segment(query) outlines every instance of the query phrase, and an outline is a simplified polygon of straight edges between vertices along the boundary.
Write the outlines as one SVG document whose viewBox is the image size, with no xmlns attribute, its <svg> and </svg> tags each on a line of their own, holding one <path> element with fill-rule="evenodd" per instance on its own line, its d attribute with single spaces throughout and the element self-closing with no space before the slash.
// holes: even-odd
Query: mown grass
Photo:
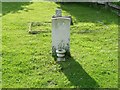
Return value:
<svg viewBox="0 0 120 90">
<path fill-rule="evenodd" d="M 35 88 L 60 88 L 67 87 L 71 88 L 75 87 L 88 88 L 98 88 L 96 87 L 105 88 L 116 88 L 118 84 L 118 19 L 116 15 L 106 10 L 91 7 L 80 4 L 72 3 L 66 3 L 61 5 L 51 2 L 42 2 L 40 3 L 3 3 L 2 30 L 2 76 L 3 74 L 2 82 L 3 88 L 11 88 L 9 87 L 20 88 L 26 87 Z M 63 10 L 63 15 L 72 15 L 74 25 L 71 28 L 71 37 L 70 44 L 71 58 L 65 62 L 56 62 L 52 56 L 51 49 L 51 18 L 55 12 L 56 7 L 61 7 Z M 47 31 L 47 33 L 43 32 L 33 35 L 28 33 L 28 22 L 35 22 L 37 21 L 42 23 L 38 30 Z"/>
<path fill-rule="evenodd" d="M 1 36 L 2 30 L 2 3 L 0 1 L 0 89 L 2 86 L 2 81 L 1 83 L 2 79 L 2 43 L 1 45 L 2 41 L 2 34 Z"/>
</svg>

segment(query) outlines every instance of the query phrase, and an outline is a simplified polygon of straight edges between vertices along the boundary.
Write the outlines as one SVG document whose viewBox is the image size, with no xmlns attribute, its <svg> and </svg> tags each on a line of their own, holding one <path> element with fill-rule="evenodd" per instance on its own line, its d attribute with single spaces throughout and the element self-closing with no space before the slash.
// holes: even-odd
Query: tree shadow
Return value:
<svg viewBox="0 0 120 90">
<path fill-rule="evenodd" d="M 82 22 L 88 22 L 92 23 L 90 22 L 95 23 L 102 22 L 107 25 L 108 24 L 113 24 L 111 23 L 118 24 L 118 22 L 117 15 L 116 15 L 113 13 L 112 13 L 110 9 L 105 9 L 102 5 L 101 7 L 99 6 L 93 7 L 96 5 L 91 5 L 91 3 L 80 2 L 78 3 L 79 2 L 75 3 L 76 2 L 72 3 L 68 2 L 70 3 L 56 3 L 60 5 L 59 9 L 60 8 L 68 13 L 73 17 L 75 17 L 75 20 L 74 18 L 73 23 Z"/>
<path fill-rule="evenodd" d="M 68 58 L 65 62 L 57 62 L 60 64 L 62 72 L 63 72 L 71 83 L 73 85 L 78 88 L 98 88 L 99 86 L 97 82 L 89 75 L 88 74 L 76 60 L 72 57 Z"/>
<path fill-rule="evenodd" d="M 28 7 L 23 7 L 30 4 L 32 4 L 32 2 L 2 2 L 2 15 L 5 15 L 9 13 L 15 13 L 19 11 L 20 10 L 25 10 L 26 12 L 30 10 L 31 9 L 26 8 Z"/>
</svg>

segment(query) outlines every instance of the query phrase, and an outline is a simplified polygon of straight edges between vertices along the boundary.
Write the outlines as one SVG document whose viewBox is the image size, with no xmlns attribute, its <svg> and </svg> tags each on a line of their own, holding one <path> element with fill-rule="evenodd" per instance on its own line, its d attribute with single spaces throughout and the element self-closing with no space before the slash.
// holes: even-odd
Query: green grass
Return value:
<svg viewBox="0 0 120 90">
<path fill-rule="evenodd" d="M 2 87 L 2 81 L 1 83 L 2 79 L 2 53 L 1 55 L 2 48 L 2 44 L 1 46 L 2 40 L 2 34 L 1 36 L 2 30 L 2 22 L 0 22 L 0 87 Z M 0 1 L 0 21 L 2 21 L 2 17 L 1 19 L 2 15 L 2 3 Z"/>
<path fill-rule="evenodd" d="M 80 4 L 71 3 L 67 3 L 62 5 L 51 2 L 42 2 L 40 3 L 3 3 L 2 30 L 2 87 L 5 88 L 12 88 L 10 87 L 19 88 L 27 87 L 34 88 L 60 88 L 67 87 L 72 88 L 76 87 L 87 88 L 98 88 L 96 87 L 105 88 L 116 88 L 118 83 L 118 19 L 116 15 L 107 10 L 90 7 Z M 63 15 L 72 15 L 74 25 L 71 28 L 71 35 L 70 44 L 71 58 L 65 62 L 61 62 L 57 63 L 52 56 L 51 49 L 51 18 L 55 11 L 56 7 L 61 7 L 63 10 Z M 28 33 L 28 23 L 33 21 L 37 21 L 42 23 L 39 29 L 45 31 L 49 31 L 46 33 L 42 32 L 38 34 L 33 35 Z"/>
</svg>

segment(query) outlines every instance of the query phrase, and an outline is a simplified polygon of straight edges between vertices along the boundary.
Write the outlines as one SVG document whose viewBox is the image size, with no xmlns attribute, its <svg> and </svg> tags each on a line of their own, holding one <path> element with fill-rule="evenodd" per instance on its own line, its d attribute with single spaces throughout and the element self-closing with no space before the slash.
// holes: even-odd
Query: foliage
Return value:
<svg viewBox="0 0 120 90">
<path fill-rule="evenodd" d="M 112 2 L 112 3 L 120 6 L 120 1 L 118 2 Z"/>
</svg>

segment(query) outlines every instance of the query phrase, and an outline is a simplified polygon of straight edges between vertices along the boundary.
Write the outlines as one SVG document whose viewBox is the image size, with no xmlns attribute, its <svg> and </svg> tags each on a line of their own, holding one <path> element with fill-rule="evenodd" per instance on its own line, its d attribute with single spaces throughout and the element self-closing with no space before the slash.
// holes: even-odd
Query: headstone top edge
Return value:
<svg viewBox="0 0 120 90">
<path fill-rule="evenodd" d="M 70 18 L 64 17 L 56 17 L 54 18 L 51 19 L 53 20 L 63 19 L 70 20 Z"/>
</svg>

